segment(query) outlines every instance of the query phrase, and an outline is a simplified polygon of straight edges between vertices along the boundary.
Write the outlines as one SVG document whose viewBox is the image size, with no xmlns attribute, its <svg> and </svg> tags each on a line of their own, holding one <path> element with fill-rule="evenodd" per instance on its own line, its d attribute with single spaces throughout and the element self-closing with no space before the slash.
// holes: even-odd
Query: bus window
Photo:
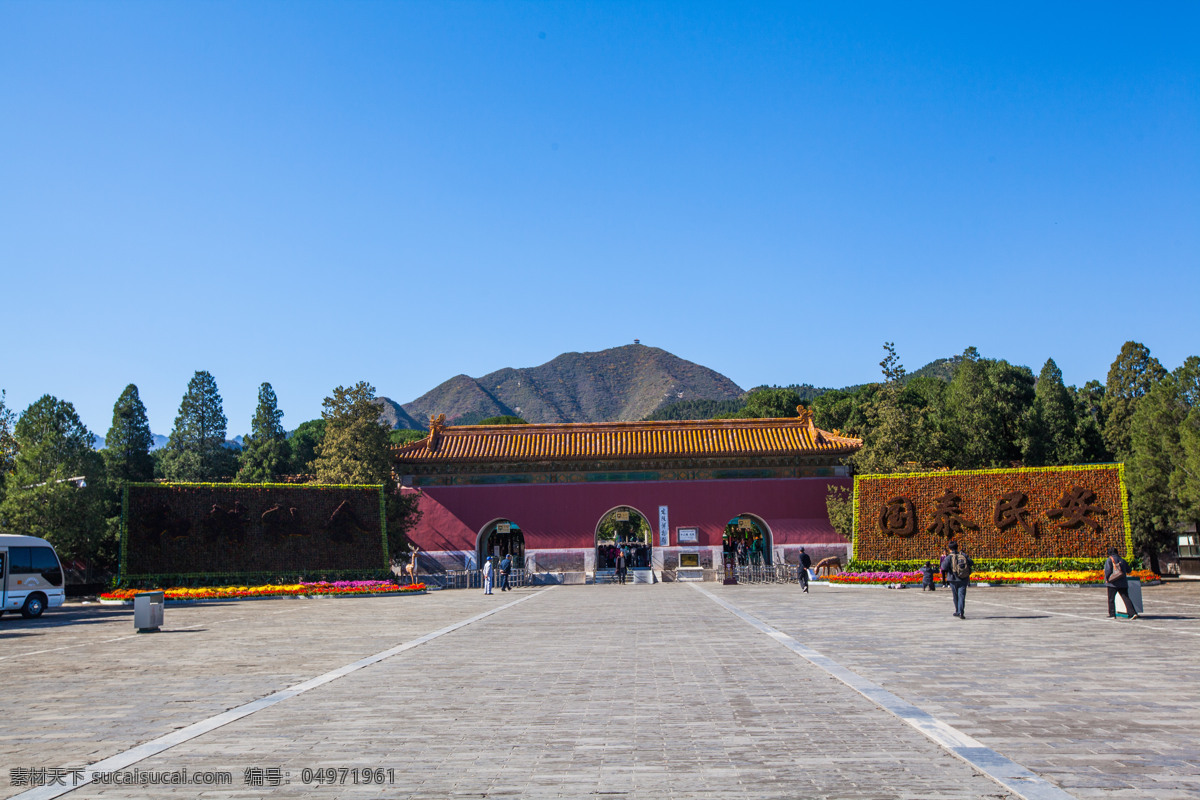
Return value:
<svg viewBox="0 0 1200 800">
<path fill-rule="evenodd" d="M 63 582 L 63 574 L 57 558 L 50 547 L 30 547 L 30 572 L 39 574 L 53 586 L 61 586 Z"/>
<path fill-rule="evenodd" d="M 9 547 L 9 555 L 10 559 L 9 570 L 9 575 L 28 574 L 35 571 L 31 568 L 30 555 L 32 548 L 23 546 Z"/>
</svg>

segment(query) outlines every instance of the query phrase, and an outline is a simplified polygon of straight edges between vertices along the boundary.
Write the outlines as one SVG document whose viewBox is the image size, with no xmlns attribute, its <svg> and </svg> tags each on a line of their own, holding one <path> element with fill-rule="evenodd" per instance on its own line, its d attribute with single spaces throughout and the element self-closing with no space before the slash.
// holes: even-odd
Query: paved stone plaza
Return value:
<svg viewBox="0 0 1200 800">
<path fill-rule="evenodd" d="M 1103 588 L 1007 587 L 970 589 L 965 622 L 951 617 L 951 593 L 816 585 L 807 597 L 791 586 L 662 585 L 553 587 L 484 596 L 480 591 L 444 591 L 416 597 L 292 600 L 168 606 L 162 633 L 136 635 L 130 609 L 75 605 L 37 620 L 0 620 L 0 666 L 9 677 L 4 730 L 0 731 L 0 796 L 18 796 L 29 787 L 12 785 L 13 770 L 84 767 L 185 729 L 124 770 L 231 773 L 228 787 L 84 785 L 64 795 L 71 798 L 212 797 L 590 797 L 969 798 L 1018 796 L 887 710 L 888 702 L 912 703 L 940 732 L 977 739 L 978 765 L 1003 756 L 1049 782 L 1017 790 L 1030 797 L 1200 798 L 1200 695 L 1194 677 L 1200 658 L 1200 582 L 1146 588 L 1144 620 L 1109 622 Z M 305 769 L 347 768 L 345 785 L 304 784 Z M 321 676 L 323 681 L 283 694 L 188 732 L 187 727 Z M 393 770 L 384 786 L 353 784 L 354 768 Z M 346 674 L 326 674 L 408 642 L 411 646 Z M 847 677 L 877 689 L 869 699 L 846 683 Z M 493 612 L 418 644 L 419 638 Z"/>
</svg>

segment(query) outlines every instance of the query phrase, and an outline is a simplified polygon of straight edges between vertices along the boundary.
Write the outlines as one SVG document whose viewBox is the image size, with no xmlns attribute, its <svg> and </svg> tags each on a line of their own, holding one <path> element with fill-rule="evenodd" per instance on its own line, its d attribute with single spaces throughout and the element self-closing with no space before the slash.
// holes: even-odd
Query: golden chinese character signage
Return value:
<svg viewBox="0 0 1200 800">
<path fill-rule="evenodd" d="M 865 561 L 890 561 L 934 558 L 951 539 L 960 542 L 974 558 L 1102 558 L 1112 546 L 1128 554 L 1131 543 L 1122 464 L 985 470 L 857 476 L 854 485 L 854 558 Z"/>
</svg>

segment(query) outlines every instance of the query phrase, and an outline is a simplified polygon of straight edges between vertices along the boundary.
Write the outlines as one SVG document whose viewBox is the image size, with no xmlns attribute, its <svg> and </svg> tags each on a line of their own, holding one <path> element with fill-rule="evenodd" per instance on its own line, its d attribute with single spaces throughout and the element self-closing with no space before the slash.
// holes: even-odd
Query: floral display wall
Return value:
<svg viewBox="0 0 1200 800">
<path fill-rule="evenodd" d="M 928 559 L 939 553 L 950 540 L 957 540 L 974 559 L 1011 559 L 1102 558 L 1112 546 L 1126 555 L 1130 549 L 1130 533 L 1122 464 L 1043 468 L 1024 468 L 857 476 L 854 485 L 854 558 L 860 561 L 890 561 Z"/>
<path fill-rule="evenodd" d="M 121 560 L 123 578 L 211 574 L 240 575 L 269 573 L 297 575 L 387 569 L 385 500 L 380 486 L 306 486 L 267 484 L 130 484 L 124 494 Z"/>
</svg>

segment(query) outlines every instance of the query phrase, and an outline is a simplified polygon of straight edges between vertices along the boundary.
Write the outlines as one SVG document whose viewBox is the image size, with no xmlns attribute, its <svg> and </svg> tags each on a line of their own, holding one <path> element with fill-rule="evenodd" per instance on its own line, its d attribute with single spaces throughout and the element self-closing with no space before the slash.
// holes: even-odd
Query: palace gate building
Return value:
<svg viewBox="0 0 1200 800">
<path fill-rule="evenodd" d="M 583 583 L 611 573 L 621 551 L 634 580 L 713 579 L 729 559 L 745 564 L 796 564 L 801 546 L 816 560 L 829 555 L 846 556 L 850 544 L 829 525 L 825 504 L 828 485 L 852 487 L 844 459 L 862 447 L 860 440 L 817 429 L 804 409 L 800 418 L 468 426 L 445 426 L 444 417 L 432 419 L 428 438 L 393 448 L 394 468 L 406 492 L 419 492 L 420 520 L 408 536 L 420 550 L 419 569 L 424 572 L 478 568 L 486 556 L 512 554 L 535 581 Z"/>
</svg>

